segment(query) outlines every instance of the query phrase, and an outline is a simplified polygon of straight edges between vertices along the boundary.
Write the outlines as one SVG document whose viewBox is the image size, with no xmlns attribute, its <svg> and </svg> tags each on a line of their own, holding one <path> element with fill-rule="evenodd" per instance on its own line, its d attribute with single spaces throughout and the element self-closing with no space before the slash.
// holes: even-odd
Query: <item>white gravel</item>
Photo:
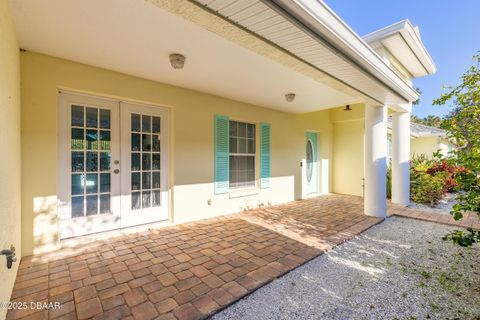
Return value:
<svg viewBox="0 0 480 320">
<path fill-rule="evenodd" d="M 446 214 L 449 215 L 452 210 L 454 204 L 456 204 L 456 200 L 457 194 L 455 193 L 448 193 L 434 206 L 436 207 L 431 207 L 425 204 L 421 204 L 412 202 L 411 203 L 409 207 L 415 209 L 419 209 L 425 211 L 442 214 Z"/>
<path fill-rule="evenodd" d="M 442 240 L 442 236 L 453 228 L 448 226 L 405 218 L 393 217 L 373 227 L 357 237 L 339 246 L 329 253 L 320 256 L 267 285 L 215 315 L 212 319 L 249 319 L 391 319 L 480 319 L 480 246 L 469 248 L 460 248 Z"/>
</svg>

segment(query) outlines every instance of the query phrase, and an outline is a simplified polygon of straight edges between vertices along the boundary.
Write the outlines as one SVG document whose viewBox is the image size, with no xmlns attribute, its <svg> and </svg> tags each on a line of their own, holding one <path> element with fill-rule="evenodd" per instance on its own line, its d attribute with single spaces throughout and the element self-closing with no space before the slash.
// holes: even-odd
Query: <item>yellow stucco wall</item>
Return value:
<svg viewBox="0 0 480 320">
<path fill-rule="evenodd" d="M 22 168 L 24 188 L 22 194 L 22 238 L 26 255 L 54 248 L 58 243 L 58 234 L 56 204 L 57 184 L 57 88 L 61 88 L 167 106 L 171 108 L 171 129 L 170 172 L 174 222 L 188 221 L 237 211 L 262 204 L 272 204 L 291 201 L 302 197 L 300 161 L 305 157 L 305 134 L 307 129 L 319 131 L 319 152 L 324 162 L 331 163 L 331 125 L 329 121 L 329 112 L 325 111 L 306 117 L 275 111 L 173 86 L 134 77 L 102 69 L 31 52 L 21 54 L 22 90 L 22 140 L 23 164 Z M 214 132 L 213 122 L 214 114 L 226 115 L 233 119 L 254 122 L 269 122 L 271 126 L 271 188 L 257 190 L 247 197 L 234 194 L 215 195 L 213 186 L 214 154 L 213 146 Z M 321 191 L 329 192 L 329 183 L 324 183 Z M 323 170 L 327 173 L 332 172 L 328 164 Z"/>
<path fill-rule="evenodd" d="M 364 136 L 364 105 L 357 104 L 351 106 L 352 111 L 344 111 L 343 108 L 337 108 L 330 111 L 333 124 L 333 151 L 332 155 L 333 161 L 333 169 L 332 173 L 333 179 L 332 191 L 336 193 L 363 196 L 363 186 L 362 188 L 364 173 L 363 160 Z"/>
<path fill-rule="evenodd" d="M 21 204 L 20 199 L 21 189 L 20 172 L 21 168 L 20 145 L 20 72 L 19 49 L 11 16 L 10 1 L 6 0 L 0 0 L 0 130 L 0 249 L 9 248 L 12 243 L 17 251 L 17 255 L 21 256 L 21 239 L 20 235 L 21 215 Z M 12 269 L 7 269 L 5 265 L 5 259 L 3 255 L 0 259 L 0 301 L 9 301 L 19 262 L 14 263 Z M 0 319 L 6 318 L 6 308 L 0 308 Z"/>
<path fill-rule="evenodd" d="M 417 155 L 424 154 L 428 157 L 431 158 L 434 152 L 438 151 L 438 149 L 442 149 L 442 148 L 439 143 L 439 138 L 435 137 L 420 137 L 422 138 L 417 138 L 411 139 L 411 153 L 410 153 L 412 157 Z"/>
</svg>

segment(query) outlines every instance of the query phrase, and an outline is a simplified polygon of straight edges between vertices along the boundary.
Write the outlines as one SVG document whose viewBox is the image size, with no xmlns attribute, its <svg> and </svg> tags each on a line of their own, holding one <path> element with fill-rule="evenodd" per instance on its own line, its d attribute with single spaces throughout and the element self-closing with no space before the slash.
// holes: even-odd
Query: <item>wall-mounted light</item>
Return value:
<svg viewBox="0 0 480 320">
<path fill-rule="evenodd" d="M 286 95 L 285 93 L 285 98 L 287 102 L 293 102 L 296 96 L 296 94 L 294 93 L 287 93 Z"/>
<path fill-rule="evenodd" d="M 352 111 L 352 108 L 351 110 L 350 105 L 346 105 L 345 109 L 343 110 L 346 111 Z"/>
<path fill-rule="evenodd" d="M 184 67 L 185 61 L 186 60 L 185 56 L 177 53 L 173 53 L 175 54 L 170 54 L 169 58 L 171 64 L 174 69 L 181 69 Z"/>
</svg>

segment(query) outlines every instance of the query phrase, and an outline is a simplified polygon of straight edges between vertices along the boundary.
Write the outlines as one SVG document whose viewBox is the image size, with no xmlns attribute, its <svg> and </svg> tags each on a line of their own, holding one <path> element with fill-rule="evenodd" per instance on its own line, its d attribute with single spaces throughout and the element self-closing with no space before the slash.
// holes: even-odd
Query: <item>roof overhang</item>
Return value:
<svg viewBox="0 0 480 320">
<path fill-rule="evenodd" d="M 436 67 L 432 59 L 421 40 L 418 27 L 414 27 L 409 20 L 403 20 L 364 36 L 363 39 L 375 49 L 382 47 L 388 50 L 408 71 L 414 77 L 419 77 L 434 74 L 436 71 Z"/>
<path fill-rule="evenodd" d="M 300 0 L 276 0 L 272 1 L 252 0 L 192 0 L 208 10 L 233 24 L 278 47 L 343 84 L 352 88 L 374 103 L 393 105 L 404 104 L 418 99 L 418 94 L 405 80 L 398 76 L 368 44 L 351 29 L 322 1 Z M 150 0 L 158 5 L 170 2 Z"/>
<path fill-rule="evenodd" d="M 81 1 L 69 0 L 12 0 L 19 44 L 26 49 L 157 81 L 171 84 L 292 113 L 303 113 L 355 103 L 396 106 L 401 110 L 408 111 L 409 102 L 417 100 L 418 94 L 407 82 L 400 77 L 357 35 L 321 1 L 288 0 L 107 0 L 99 2 L 92 0 Z M 168 66 L 168 53 L 183 52 L 187 57 L 186 68 L 179 73 Z M 292 87 L 298 94 L 294 103 L 286 103 L 284 96 Z"/>
</svg>

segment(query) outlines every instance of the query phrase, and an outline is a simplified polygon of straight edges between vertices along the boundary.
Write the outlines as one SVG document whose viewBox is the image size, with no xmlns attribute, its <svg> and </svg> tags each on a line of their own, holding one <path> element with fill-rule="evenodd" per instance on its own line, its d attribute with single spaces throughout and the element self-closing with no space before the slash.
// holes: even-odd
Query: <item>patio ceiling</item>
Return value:
<svg viewBox="0 0 480 320">
<path fill-rule="evenodd" d="M 328 77 L 318 72 L 316 78 L 280 63 L 207 30 L 198 24 L 142 0 L 83 0 L 12 0 L 12 7 L 20 46 L 25 49 L 104 68 L 152 80 L 175 85 L 291 113 L 302 113 L 363 101 L 360 95 L 342 85 L 331 86 Z M 177 52 L 187 56 L 184 70 L 174 70 L 170 65 L 168 55 Z M 284 95 L 290 92 L 296 93 L 298 98 L 292 103 L 286 103 Z M 195 5 L 198 10 L 204 10 Z"/>
</svg>

